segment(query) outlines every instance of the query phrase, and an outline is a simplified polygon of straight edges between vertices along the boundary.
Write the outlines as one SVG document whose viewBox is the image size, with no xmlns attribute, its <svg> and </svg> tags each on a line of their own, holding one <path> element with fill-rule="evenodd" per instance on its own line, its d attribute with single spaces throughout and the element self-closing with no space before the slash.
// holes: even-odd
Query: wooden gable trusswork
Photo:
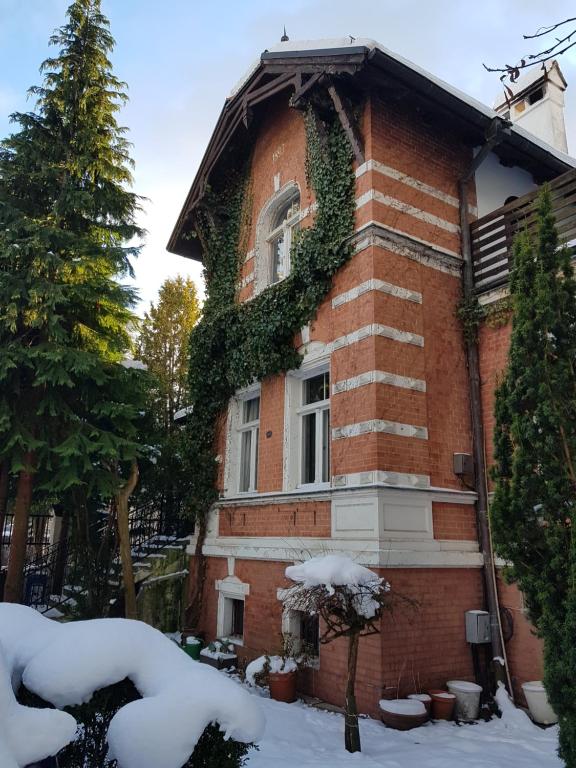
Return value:
<svg viewBox="0 0 576 768">
<path fill-rule="evenodd" d="M 310 100 L 322 108 L 334 109 L 349 139 L 358 165 L 364 162 L 363 138 L 354 117 L 351 101 L 358 101 L 367 93 L 377 91 L 386 99 L 410 99 L 437 121 L 459 131 L 463 142 L 471 147 L 483 145 L 485 133 L 496 115 L 493 111 L 377 45 L 365 43 L 340 47 L 299 50 L 264 51 L 256 68 L 226 101 L 168 244 L 168 251 L 190 258 L 202 260 L 202 247 L 195 230 L 194 210 L 201 202 L 210 179 L 218 167 L 247 152 L 253 122 L 263 114 L 261 108 L 264 103 L 282 93 L 287 93 L 287 101 L 292 107 L 302 109 Z M 531 172 L 538 183 L 555 178 L 572 167 L 565 157 L 513 126 L 510 135 L 494 150 L 506 164 L 517 165 Z"/>
</svg>

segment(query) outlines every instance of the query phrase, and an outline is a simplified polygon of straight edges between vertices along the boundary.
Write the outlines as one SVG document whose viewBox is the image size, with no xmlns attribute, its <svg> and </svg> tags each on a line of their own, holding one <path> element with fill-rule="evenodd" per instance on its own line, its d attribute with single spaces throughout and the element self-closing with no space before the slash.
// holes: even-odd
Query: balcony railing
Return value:
<svg viewBox="0 0 576 768">
<path fill-rule="evenodd" d="M 477 294 L 504 285 L 508 280 L 514 235 L 527 228 L 529 232 L 536 230 L 536 205 L 538 189 L 484 216 L 471 224 L 472 255 L 475 287 Z M 566 173 L 549 183 L 557 229 L 562 242 L 574 247 L 576 240 L 576 168 Z"/>
</svg>

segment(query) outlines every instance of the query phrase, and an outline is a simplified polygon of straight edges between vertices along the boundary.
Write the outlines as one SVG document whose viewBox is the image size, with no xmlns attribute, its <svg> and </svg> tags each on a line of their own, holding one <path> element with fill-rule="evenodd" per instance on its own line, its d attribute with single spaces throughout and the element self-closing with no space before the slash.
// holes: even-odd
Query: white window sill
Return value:
<svg viewBox="0 0 576 768">
<path fill-rule="evenodd" d="M 330 481 L 325 483 L 317 483 L 301 484 L 296 487 L 296 491 L 306 492 L 321 491 L 329 490 L 331 487 Z"/>
</svg>

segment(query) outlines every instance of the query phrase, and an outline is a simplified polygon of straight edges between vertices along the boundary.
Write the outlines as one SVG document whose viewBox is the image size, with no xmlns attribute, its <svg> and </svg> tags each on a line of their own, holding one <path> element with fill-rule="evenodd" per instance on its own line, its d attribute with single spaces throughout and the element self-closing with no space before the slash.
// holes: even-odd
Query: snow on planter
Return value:
<svg viewBox="0 0 576 768">
<path fill-rule="evenodd" d="M 256 678 L 266 673 L 281 674 L 287 674 L 298 670 L 298 666 L 294 658 L 287 658 L 276 655 L 272 656 L 265 655 L 255 659 L 248 664 L 245 671 L 245 679 L 248 684 L 252 686 L 256 686 Z"/>
<path fill-rule="evenodd" d="M 293 581 L 300 583 L 305 590 L 318 586 L 324 586 L 329 594 L 334 594 L 334 587 L 345 587 L 349 593 L 356 596 L 355 605 L 356 612 L 367 619 L 374 617 L 380 606 L 380 602 L 374 598 L 384 592 L 389 591 L 390 587 L 388 583 L 374 572 L 345 556 L 339 555 L 322 555 L 310 559 L 300 564 L 287 567 L 285 571 L 286 576 Z"/>
<path fill-rule="evenodd" d="M 403 715 L 418 716 L 426 714 L 426 707 L 422 701 L 410 699 L 396 699 L 394 700 L 380 700 L 379 703 L 380 709 L 386 712 Z"/>
<path fill-rule="evenodd" d="M 143 698 L 121 707 L 111 721 L 108 733 L 109 757 L 117 759 L 120 768 L 180 768 L 186 762 L 207 725 L 217 721 L 226 736 L 245 742 L 257 741 L 263 733 L 264 718 L 254 699 L 238 685 L 211 668 L 197 664 L 159 631 L 142 622 L 123 619 L 98 619 L 60 624 L 47 619 L 32 609 L 20 605 L 0 604 L 0 642 L 5 652 L 8 672 L 15 687 L 22 681 L 27 688 L 58 708 L 88 702 L 95 691 L 129 677 Z M 12 745 L 4 747 L 17 766 L 25 765 Z M 0 728 L 0 749 L 2 749 L 2 732 Z"/>
</svg>

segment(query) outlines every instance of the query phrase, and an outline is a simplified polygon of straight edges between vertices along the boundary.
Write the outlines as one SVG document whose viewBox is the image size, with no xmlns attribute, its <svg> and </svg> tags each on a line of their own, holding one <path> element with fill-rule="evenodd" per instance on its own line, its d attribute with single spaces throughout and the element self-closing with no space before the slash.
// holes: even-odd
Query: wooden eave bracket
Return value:
<svg viewBox="0 0 576 768">
<path fill-rule="evenodd" d="M 328 86 L 328 91 L 343 129 L 351 144 L 356 161 L 360 165 L 365 162 L 364 147 L 362 138 L 353 116 L 338 91 L 334 83 L 332 81 Z"/>
</svg>

